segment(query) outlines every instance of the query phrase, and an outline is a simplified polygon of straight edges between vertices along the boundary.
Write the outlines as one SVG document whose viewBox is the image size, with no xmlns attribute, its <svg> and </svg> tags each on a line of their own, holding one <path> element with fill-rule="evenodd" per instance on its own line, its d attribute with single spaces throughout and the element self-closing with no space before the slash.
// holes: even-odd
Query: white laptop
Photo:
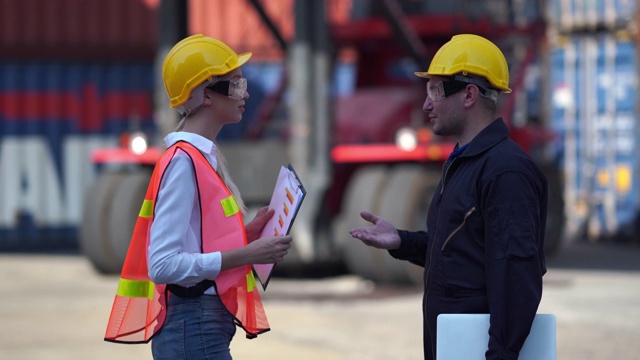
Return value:
<svg viewBox="0 0 640 360">
<path fill-rule="evenodd" d="M 489 336 L 488 332 L 489 326 L 489 314 L 440 314 L 437 320 L 437 360 L 485 360 L 485 353 L 488 347 Z M 519 360 L 556 360 L 556 316 L 551 314 L 537 314 L 534 319 L 531 330 L 520 352 Z"/>
</svg>

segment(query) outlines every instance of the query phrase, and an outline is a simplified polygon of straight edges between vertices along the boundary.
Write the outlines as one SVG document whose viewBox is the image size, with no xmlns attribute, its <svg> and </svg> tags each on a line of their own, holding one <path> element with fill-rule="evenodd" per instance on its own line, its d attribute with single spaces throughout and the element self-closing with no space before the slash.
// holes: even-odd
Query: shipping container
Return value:
<svg viewBox="0 0 640 360">
<path fill-rule="evenodd" d="M 636 237 L 640 200 L 638 177 L 640 173 L 640 160 L 638 156 L 640 143 L 640 123 L 637 110 L 638 92 L 638 45 L 631 39 L 609 33 L 574 35 L 559 39 L 550 52 L 550 123 L 559 135 L 554 147 L 554 154 L 564 170 L 565 182 L 565 200 L 568 236 L 576 237 L 586 235 L 591 239 Z"/>
<path fill-rule="evenodd" d="M 151 63 L 91 64 L 77 64 L 46 62 L 14 62 L 0 61 L 0 175 L 0 249 L 18 248 L 22 249 L 75 246 L 75 231 L 82 214 L 85 191 L 96 175 L 89 157 L 93 148 L 118 145 L 118 136 L 125 131 L 138 130 L 153 134 L 154 128 L 152 103 L 153 71 Z"/>
<path fill-rule="evenodd" d="M 563 32 L 567 32 L 586 31 L 600 29 L 615 29 L 627 27 L 636 18 L 636 0 L 550 0 L 548 4 L 548 18 L 551 25 Z"/>
<path fill-rule="evenodd" d="M 543 10 L 543 0 L 484 0 L 480 1 L 458 0 L 450 0 L 446 1 L 438 0 L 398 0 L 397 2 L 405 13 L 449 16 L 454 14 L 472 19 L 485 19 L 494 24 L 502 24 L 523 25 L 537 21 L 542 18 Z M 380 9 L 383 5 L 381 0 L 352 0 L 351 15 L 353 19 L 366 18 L 373 15 L 382 16 Z"/>
<path fill-rule="evenodd" d="M 152 61 L 155 55 L 157 43 L 157 11 L 159 0 L 34 0 L 0 0 L 0 59 L 50 59 L 79 61 L 96 60 L 100 62 L 138 59 Z"/>
<path fill-rule="evenodd" d="M 153 66 L 157 50 L 158 12 L 159 0 L 0 0 L 0 156 L 0 250 L 38 250 L 76 247 L 78 229 L 88 188 L 94 181 L 97 171 L 89 158 L 93 149 L 118 146 L 121 133 L 140 130 L 159 138 L 153 118 L 153 94 L 156 81 Z M 253 61 L 244 67 L 252 99 L 247 105 L 246 122 L 225 129 L 221 139 L 233 139 L 243 136 L 258 111 L 258 105 L 282 82 L 282 61 L 272 64 L 260 62 L 261 48 L 257 48 Z M 266 28 L 255 29 L 259 20 L 254 10 L 245 6 L 249 16 L 237 16 L 238 26 L 245 25 L 268 38 Z M 237 7 L 238 1 L 228 1 L 232 8 Z M 191 9 L 195 17 L 199 12 L 195 5 Z M 208 13 L 209 23 L 220 23 L 209 20 L 215 17 Z M 270 7 L 280 3 L 269 1 Z"/>
<path fill-rule="evenodd" d="M 202 34 L 221 39 L 239 53 L 249 51 L 254 54 L 253 61 L 273 61 L 280 62 L 284 60 L 285 55 L 268 29 L 262 22 L 258 14 L 248 1 L 208 0 L 188 0 L 188 30 L 190 34 Z M 295 26 L 294 18 L 295 14 L 294 0 L 279 0 L 275 1 L 259 1 L 263 8 L 283 37 L 288 42 L 293 39 Z M 353 0 L 325 0 L 327 16 L 329 23 L 343 23 L 348 20 Z"/>
</svg>

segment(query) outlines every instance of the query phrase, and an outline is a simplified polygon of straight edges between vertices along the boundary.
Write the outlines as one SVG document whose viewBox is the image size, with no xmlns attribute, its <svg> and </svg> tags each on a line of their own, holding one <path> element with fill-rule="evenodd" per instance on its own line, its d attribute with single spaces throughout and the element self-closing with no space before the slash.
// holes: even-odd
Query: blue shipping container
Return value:
<svg viewBox="0 0 640 360">
<path fill-rule="evenodd" d="M 547 10 L 549 23 L 561 30 L 567 32 L 577 31 L 581 30 L 603 28 L 614 29 L 627 27 L 635 19 L 636 4 L 636 0 L 549 0 Z"/>
<path fill-rule="evenodd" d="M 614 35 L 604 33 L 593 35 L 574 35 L 551 50 L 551 79 L 550 83 L 551 125 L 560 136 L 554 147 L 556 158 L 564 169 L 567 227 L 570 236 L 579 236 L 586 233 L 591 239 L 635 236 L 640 206 L 640 194 L 638 179 L 640 172 L 640 161 L 637 155 L 640 142 L 640 129 L 636 107 L 638 92 L 637 85 L 638 71 L 637 44 L 629 39 L 617 39 Z"/>
<path fill-rule="evenodd" d="M 75 232 L 82 215 L 84 194 L 96 175 L 90 160 L 90 153 L 95 148 L 117 145 L 119 133 L 134 129 L 154 133 L 152 116 L 153 66 L 146 63 L 98 64 L 42 63 L 36 62 L 0 62 L 0 174 L 0 249 L 37 249 L 76 246 Z"/>
<path fill-rule="evenodd" d="M 96 179 L 97 171 L 89 159 L 93 149 L 118 146 L 120 134 L 134 130 L 140 130 L 157 139 L 161 137 L 154 122 L 152 97 L 155 81 L 152 63 L 95 64 L 87 63 L 79 64 L 36 62 L 0 62 L 0 174 L 0 250 L 49 250 L 77 246 L 77 232 L 83 213 L 85 194 Z M 250 96 L 242 122 L 225 126 L 216 140 L 229 141 L 245 138 L 258 119 L 262 116 L 261 108 L 286 80 L 282 63 L 256 63 L 244 65 L 243 74 L 247 78 Z M 353 85 L 344 79 L 353 79 L 353 67 L 348 64 L 339 64 L 337 69 L 333 93 L 343 95 L 352 91 Z M 267 132 L 266 136 L 287 137 L 281 124 L 274 124 L 276 131 Z"/>
</svg>

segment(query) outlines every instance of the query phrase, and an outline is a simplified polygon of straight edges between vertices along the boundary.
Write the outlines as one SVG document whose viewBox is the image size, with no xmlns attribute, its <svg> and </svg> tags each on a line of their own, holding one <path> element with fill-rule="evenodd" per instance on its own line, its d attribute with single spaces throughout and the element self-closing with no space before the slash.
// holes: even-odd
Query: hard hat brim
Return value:
<svg viewBox="0 0 640 360">
<path fill-rule="evenodd" d="M 252 57 L 252 53 L 251 52 L 247 52 L 238 55 L 238 67 L 242 66 L 243 65 L 247 62 L 248 62 L 251 57 Z"/>
</svg>

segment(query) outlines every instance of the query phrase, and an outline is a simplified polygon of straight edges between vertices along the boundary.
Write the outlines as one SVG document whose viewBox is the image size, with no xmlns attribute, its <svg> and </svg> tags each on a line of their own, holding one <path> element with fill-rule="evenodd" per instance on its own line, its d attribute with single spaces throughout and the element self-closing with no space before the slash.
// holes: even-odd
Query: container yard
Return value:
<svg viewBox="0 0 640 360">
<path fill-rule="evenodd" d="M 416 87 L 409 76 L 416 67 L 406 49 L 397 42 L 392 28 L 385 24 L 382 9 L 366 1 L 331 0 L 321 6 L 325 19 L 326 45 L 311 49 L 325 65 L 300 64 L 291 54 L 300 54 L 294 16 L 310 16 L 294 13 L 294 1 L 267 1 L 257 7 L 252 2 L 188 1 L 163 12 L 160 1 L 85 2 L 56 0 L 39 7 L 28 1 L 5 1 L 0 18 L 7 25 L 0 41 L 0 169 L 4 175 L 0 180 L 0 250 L 31 251 L 82 248 L 100 269 L 119 269 L 133 223 L 128 219 L 145 187 L 118 196 L 133 199 L 132 204 L 111 205 L 121 180 L 132 175 L 131 184 L 144 183 L 162 137 L 177 123 L 176 115 L 168 112 L 157 77 L 156 58 L 162 51 L 162 22 L 182 25 L 184 34 L 202 33 L 223 38 L 240 51 L 253 51 L 255 60 L 245 67 L 251 98 L 242 124 L 225 128 L 219 137 L 234 158 L 262 159 L 241 149 L 248 143 L 260 153 L 273 148 L 285 155 L 268 164 L 260 159 L 245 168 L 231 168 L 240 179 L 240 186 L 254 208 L 267 202 L 271 183 L 255 187 L 241 183 L 260 169 L 268 180 L 276 163 L 292 162 L 316 178 L 308 164 L 317 163 L 324 169 L 314 193 L 325 194 L 303 211 L 297 263 L 321 263 L 341 252 L 347 265 L 363 261 L 344 239 L 344 230 L 359 222 L 348 213 L 375 200 L 348 193 L 360 184 L 395 183 L 388 171 L 426 185 L 437 174 L 440 160 L 453 145 L 427 139 L 427 158 L 406 152 L 380 158 L 363 156 L 394 148 L 394 134 L 402 128 L 420 128 L 416 115 L 421 99 L 409 100 Z M 423 41 L 426 56 L 456 30 L 490 34 L 506 48 L 517 90 L 502 106 L 502 115 L 512 121 L 512 136 L 537 157 L 550 180 L 554 214 L 548 219 L 547 241 L 550 252 L 573 240 L 635 242 L 640 208 L 637 150 L 637 50 L 633 1 L 556 1 L 530 3 L 513 1 L 506 12 L 501 1 L 487 1 L 465 10 L 459 1 L 444 5 L 429 1 L 401 3 L 409 24 Z M 302 107 L 318 107 L 305 100 L 292 102 L 289 87 L 304 86 L 293 92 L 311 98 L 317 95 L 304 89 L 318 80 L 309 79 L 305 85 L 290 79 L 295 72 L 315 72 L 328 80 L 313 85 L 327 88 L 323 100 L 333 112 L 308 112 Z M 123 147 L 134 134 L 142 134 L 152 147 L 145 160 L 121 163 L 94 155 L 102 150 Z M 120 220 L 106 220 L 105 226 L 86 218 L 89 207 L 103 209 L 92 216 L 100 220 L 119 213 Z M 384 113 L 371 106 L 392 92 L 395 99 Z M 411 218 L 429 204 L 422 202 L 405 214 L 394 213 L 402 219 Z M 422 186 L 405 196 L 429 198 L 429 187 Z M 371 277 L 374 271 L 366 263 L 349 270 Z M 313 125 L 316 139 L 290 130 Z M 247 21 L 205 21 L 214 14 L 222 19 L 243 18 Z M 110 241 L 104 227 L 122 228 Z M 376 126 L 362 129 L 360 113 Z M 101 265 L 105 251 L 112 260 L 112 266 Z M 115 170 L 117 179 L 105 180 L 101 176 Z M 317 159 L 296 157 L 309 152 L 319 154 Z M 413 282 L 411 272 L 395 280 Z M 411 230 L 422 226 L 419 222 L 403 225 Z M 22 31 L 15 21 L 19 16 L 26 25 Z M 370 142 L 389 144 L 389 148 L 371 146 Z M 381 67 L 384 72 L 366 70 Z M 97 189 L 97 183 L 111 185 Z"/>
<path fill-rule="evenodd" d="M 151 358 L 149 345 L 123 347 L 102 342 L 109 309 L 153 167 L 164 149 L 162 138 L 176 127 L 179 117 L 169 106 L 160 74 L 161 61 L 173 44 L 192 33 L 222 39 L 239 53 L 252 51 L 252 60 L 241 68 L 250 94 L 241 123 L 225 126 L 217 138 L 248 209 L 247 220 L 269 202 L 279 167 L 293 164 L 308 192 L 292 230 L 293 246 L 284 261 L 278 265 L 264 303 L 272 310 L 274 331 L 257 342 L 232 341 L 233 358 L 247 359 L 262 351 L 265 359 L 422 359 L 421 307 L 424 270 L 352 239 L 348 230 L 365 225 L 358 212 L 369 209 L 406 230 L 423 230 L 431 198 L 442 175 L 442 165 L 456 145 L 452 139 L 433 135 L 423 109 L 424 83 L 413 72 L 426 69 L 437 49 L 457 33 L 474 33 L 490 39 L 502 49 L 509 65 L 511 94 L 498 100 L 498 114 L 506 120 L 512 138 L 535 160 L 548 178 L 549 202 L 544 241 L 548 271 L 539 312 L 556 314 L 558 359 L 631 359 L 639 350 L 634 340 L 640 335 L 635 304 L 640 245 L 640 157 L 638 2 L 634 0 L 449 0 L 106 0 L 0 0 L 0 269 L 10 293 L 0 301 L 0 320 L 9 325 L 0 330 L 0 359 Z M 133 146 L 134 140 L 143 140 L 142 151 Z M 24 315 L 23 305 L 37 310 Z"/>
</svg>

